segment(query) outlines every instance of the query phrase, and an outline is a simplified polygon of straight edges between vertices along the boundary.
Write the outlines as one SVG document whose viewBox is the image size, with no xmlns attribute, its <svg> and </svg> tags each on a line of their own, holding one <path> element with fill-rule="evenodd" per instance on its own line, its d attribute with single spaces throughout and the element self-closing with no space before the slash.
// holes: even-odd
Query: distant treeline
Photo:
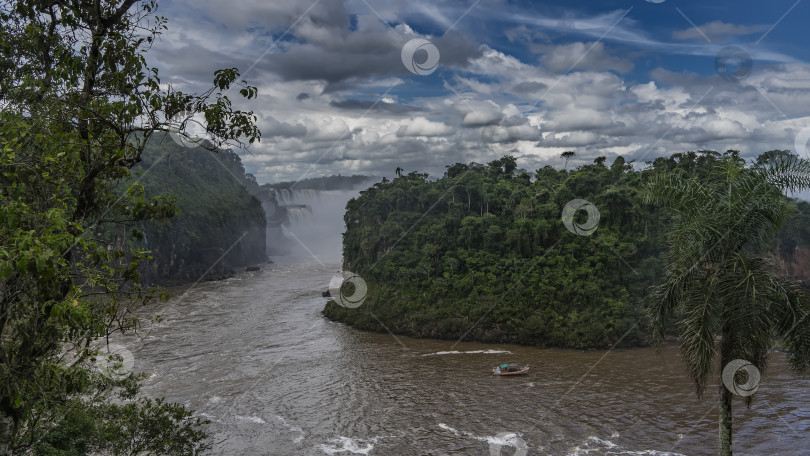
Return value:
<svg viewBox="0 0 810 456">
<path fill-rule="evenodd" d="M 276 183 L 271 183 L 260 185 L 264 189 L 308 189 L 324 191 L 331 190 L 352 190 L 368 184 L 374 178 L 370 176 L 361 175 L 343 176 L 339 174 L 331 176 L 308 178 L 297 181 L 288 181 Z"/>
<path fill-rule="evenodd" d="M 355 310 L 328 303 L 323 314 L 359 328 L 414 336 L 579 348 L 646 345 L 648 322 L 644 300 L 650 286 L 658 283 L 664 271 L 665 231 L 672 214 L 643 203 L 640 194 L 644 182 L 657 173 L 673 171 L 712 179 L 712 168 L 722 154 L 712 151 L 697 151 L 659 158 L 638 172 L 620 156 L 608 167 L 601 156 L 593 164 L 567 171 L 545 166 L 533 175 L 516 169 L 516 160 L 509 156 L 486 164 L 453 164 L 440 179 L 429 181 L 426 174 L 414 172 L 392 180 L 377 183 L 346 204 L 344 246 L 344 268 L 360 275 L 369 286 L 365 302 Z M 796 254 L 810 245 L 810 203 L 792 200 L 793 213 L 771 249 L 778 264 L 798 276 L 807 275 L 806 265 L 796 263 Z M 598 209 L 600 219 L 595 232 L 588 236 L 574 234 L 564 226 L 561 216 L 564 207 L 574 199 L 586 199 Z M 583 224 L 589 215 L 579 210 L 573 222 Z M 772 151 L 759 156 L 760 162 L 785 151 Z M 727 151 L 725 155 L 739 156 L 737 151 Z"/>
</svg>

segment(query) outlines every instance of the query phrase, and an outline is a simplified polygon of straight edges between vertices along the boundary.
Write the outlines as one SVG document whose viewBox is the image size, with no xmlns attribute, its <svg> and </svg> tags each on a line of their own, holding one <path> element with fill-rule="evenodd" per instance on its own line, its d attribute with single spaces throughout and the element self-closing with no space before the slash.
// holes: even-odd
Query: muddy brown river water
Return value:
<svg viewBox="0 0 810 456">
<path fill-rule="evenodd" d="M 325 301 L 320 295 L 339 266 L 335 263 L 323 265 L 313 261 L 289 261 L 219 282 L 201 283 L 190 289 L 173 289 L 173 298 L 159 311 L 166 320 L 142 339 L 130 337 L 119 339 L 135 356 L 135 370 L 148 374 L 144 393 L 183 403 L 211 421 L 208 428 L 214 455 L 679 455 L 716 455 L 717 425 L 716 389 L 698 401 L 676 347 L 666 347 L 660 357 L 654 349 L 642 349 L 586 352 L 448 341 L 420 340 L 358 331 L 323 318 L 320 313 Z M 782 354 L 774 352 L 769 370 L 764 373 L 751 410 L 738 401 L 734 403 L 735 455 L 810 455 L 810 380 L 789 374 Z M 488 370 L 501 361 L 528 364 L 533 368 L 527 377 L 495 377 Z"/>
</svg>

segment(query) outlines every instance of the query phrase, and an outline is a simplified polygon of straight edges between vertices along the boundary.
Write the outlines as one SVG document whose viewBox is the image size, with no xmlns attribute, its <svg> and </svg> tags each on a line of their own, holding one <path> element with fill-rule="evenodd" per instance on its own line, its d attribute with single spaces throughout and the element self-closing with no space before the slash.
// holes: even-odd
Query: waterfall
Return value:
<svg viewBox="0 0 810 456">
<path fill-rule="evenodd" d="M 293 255 L 301 257 L 310 257 L 315 256 L 322 261 L 339 261 L 342 255 L 342 234 L 345 230 L 343 216 L 348 200 L 359 195 L 359 190 L 348 191 L 344 190 L 284 189 L 273 189 L 269 192 L 275 200 L 265 201 L 265 212 L 267 216 L 268 238 L 267 236 L 268 255 Z"/>
</svg>

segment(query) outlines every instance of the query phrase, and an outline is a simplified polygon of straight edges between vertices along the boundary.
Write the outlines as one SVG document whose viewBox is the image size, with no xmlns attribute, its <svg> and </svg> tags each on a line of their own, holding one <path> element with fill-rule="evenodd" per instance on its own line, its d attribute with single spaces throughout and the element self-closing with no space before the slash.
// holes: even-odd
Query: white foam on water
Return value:
<svg viewBox="0 0 810 456">
<path fill-rule="evenodd" d="M 504 350 L 486 349 L 488 350 L 457 351 L 441 351 L 433 353 L 424 354 L 420 356 L 437 356 L 444 355 L 467 354 L 511 354 L 511 351 Z"/>
<path fill-rule="evenodd" d="M 487 442 L 491 445 L 498 445 L 515 448 L 521 447 L 525 447 L 525 443 L 520 437 L 517 433 L 503 433 L 500 437 L 496 436 L 483 438 L 482 440 Z"/>
<path fill-rule="evenodd" d="M 600 438 L 596 436 L 590 436 L 581 444 L 574 447 L 568 454 L 568 456 L 580 456 L 593 454 L 611 456 L 627 455 L 628 456 L 686 456 L 678 453 L 667 452 L 649 449 L 645 450 L 629 450 L 623 449 L 615 443 L 609 440 Z M 619 437 L 619 433 L 613 432 L 610 437 L 611 439 Z"/>
<path fill-rule="evenodd" d="M 510 440 L 517 434 L 510 434 L 499 439 L 497 436 L 480 436 L 464 431 L 460 431 L 444 423 L 438 423 L 440 428 L 450 432 L 459 437 L 466 437 L 484 442 L 505 445 L 503 444 L 509 445 Z"/>
<path fill-rule="evenodd" d="M 589 436 L 588 440 L 602 446 L 607 449 L 617 448 L 615 447 L 619 446 L 608 440 L 601 439 L 595 436 Z"/>
<path fill-rule="evenodd" d="M 507 433 L 503 433 L 493 436 L 480 436 L 464 431 L 460 431 L 444 423 L 439 423 L 438 427 L 452 433 L 458 437 L 465 437 L 483 442 L 485 442 L 490 445 L 497 445 L 515 448 L 525 447 L 526 443 L 521 439 L 518 433 L 513 432 Z"/>
<path fill-rule="evenodd" d="M 457 436 L 461 436 L 461 433 L 457 430 L 449 426 L 444 423 L 439 423 L 439 425 L 438 426 L 443 429 L 449 431 L 453 433 Z"/>
<path fill-rule="evenodd" d="M 248 421 L 259 424 L 266 424 L 266 421 L 259 417 L 253 416 L 246 416 L 236 415 L 235 418 L 241 420 Z"/>
<path fill-rule="evenodd" d="M 376 438 L 371 440 L 353 439 L 349 437 L 340 436 L 339 438 L 330 440 L 332 445 L 324 444 L 318 445 L 318 448 L 326 454 L 330 455 L 335 454 L 348 452 L 352 454 L 359 454 L 368 455 L 374 447 L 374 443 L 376 443 Z"/>
<path fill-rule="evenodd" d="M 289 424 L 285 418 L 279 415 L 276 415 L 276 419 L 280 420 L 283 425 L 290 431 L 298 433 L 299 435 L 293 439 L 293 443 L 299 443 L 304 440 L 305 434 L 302 428 Z"/>
</svg>

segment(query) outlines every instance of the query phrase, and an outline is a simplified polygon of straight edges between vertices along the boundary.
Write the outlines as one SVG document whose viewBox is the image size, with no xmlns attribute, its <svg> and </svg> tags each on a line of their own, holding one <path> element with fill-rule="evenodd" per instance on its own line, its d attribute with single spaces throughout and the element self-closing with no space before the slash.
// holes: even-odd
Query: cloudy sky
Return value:
<svg viewBox="0 0 810 456">
<path fill-rule="evenodd" d="M 609 164 L 618 154 L 642 164 L 662 155 L 701 149 L 736 149 L 749 158 L 771 149 L 804 150 L 810 131 L 810 38 L 807 34 L 810 1 L 572 0 L 561 2 L 473 0 L 163 0 L 158 13 L 168 18 L 169 28 L 150 54 L 151 63 L 160 68 L 161 80 L 185 91 L 197 91 L 210 84 L 214 69 L 237 66 L 245 79 L 259 88 L 259 99 L 239 106 L 256 111 L 263 140 L 241 154 L 246 167 L 262 183 L 342 173 L 393 177 L 395 168 L 441 175 L 446 164 L 475 161 L 485 163 L 509 153 L 517 158 L 520 167 L 531 171 L 548 164 L 561 168 L 560 152 L 573 149 L 577 156 L 567 166 L 592 163 L 595 157 L 606 156 Z"/>
</svg>

